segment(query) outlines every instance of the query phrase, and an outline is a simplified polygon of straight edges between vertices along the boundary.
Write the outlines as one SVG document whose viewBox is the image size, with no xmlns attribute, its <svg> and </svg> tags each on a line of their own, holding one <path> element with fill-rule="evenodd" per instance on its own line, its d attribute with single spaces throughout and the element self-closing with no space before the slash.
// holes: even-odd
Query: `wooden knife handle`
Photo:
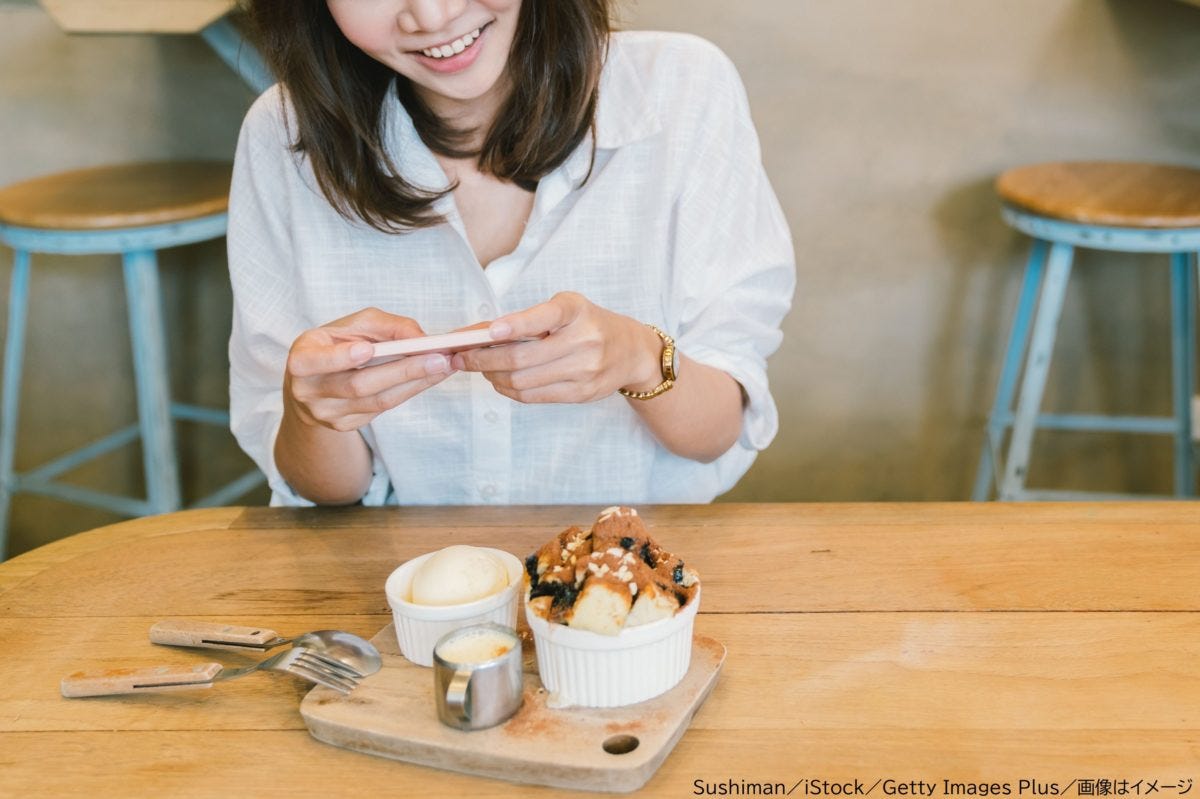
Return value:
<svg viewBox="0 0 1200 799">
<path fill-rule="evenodd" d="M 153 643 L 175 646 L 244 650 L 248 648 L 264 649 L 267 643 L 280 637 L 275 631 L 263 628 L 236 626 L 209 622 L 186 620 L 168 620 L 156 623 L 150 629 L 150 639 Z"/>
<path fill-rule="evenodd" d="M 213 681 L 222 670 L 221 663 L 206 663 L 205 664 L 150 667 L 135 669 L 112 669 L 93 673 L 77 672 L 61 679 L 61 692 L 63 696 L 69 698 L 180 690 L 211 687 Z"/>
</svg>

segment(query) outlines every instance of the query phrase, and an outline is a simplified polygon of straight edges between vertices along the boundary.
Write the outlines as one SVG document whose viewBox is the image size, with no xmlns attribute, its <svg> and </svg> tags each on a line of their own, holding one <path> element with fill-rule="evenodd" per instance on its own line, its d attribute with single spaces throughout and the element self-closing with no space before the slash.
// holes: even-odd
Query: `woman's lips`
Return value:
<svg viewBox="0 0 1200 799">
<path fill-rule="evenodd" d="M 479 56 L 489 32 L 491 24 L 490 22 L 480 29 L 480 34 L 473 42 L 460 52 L 446 57 L 435 58 L 418 51 L 412 53 L 424 66 L 432 71 L 444 74 L 448 74 L 460 72 L 470 67 Z"/>
</svg>

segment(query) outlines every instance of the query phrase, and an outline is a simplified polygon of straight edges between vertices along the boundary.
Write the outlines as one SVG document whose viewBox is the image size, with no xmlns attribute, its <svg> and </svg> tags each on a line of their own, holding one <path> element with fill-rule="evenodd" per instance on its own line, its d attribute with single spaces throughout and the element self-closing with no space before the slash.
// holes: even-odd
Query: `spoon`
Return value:
<svg viewBox="0 0 1200 799">
<path fill-rule="evenodd" d="M 294 647 L 301 647 L 330 657 L 348 666 L 364 676 L 376 673 L 381 668 L 382 660 L 376 647 L 367 640 L 348 632 L 336 630 L 322 630 L 309 632 L 290 638 L 282 637 L 273 630 L 259 627 L 246 627 L 190 620 L 169 620 L 156 623 L 150 629 L 150 640 L 154 643 L 172 646 L 242 650 L 262 652 L 289 643 Z"/>
</svg>

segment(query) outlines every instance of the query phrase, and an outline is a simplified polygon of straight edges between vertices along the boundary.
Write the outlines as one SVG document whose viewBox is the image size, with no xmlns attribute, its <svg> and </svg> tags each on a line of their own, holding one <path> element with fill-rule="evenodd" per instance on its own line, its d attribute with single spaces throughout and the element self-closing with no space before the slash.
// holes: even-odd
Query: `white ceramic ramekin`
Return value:
<svg viewBox="0 0 1200 799">
<path fill-rule="evenodd" d="M 539 672 L 543 685 L 552 694 L 551 701 L 556 706 L 611 707 L 633 704 L 662 694 L 683 680 L 690 664 L 694 621 L 700 602 L 700 590 L 698 586 L 695 595 L 674 617 L 623 630 L 616 637 L 574 629 L 561 624 L 548 622 L 526 606 L 525 615 L 534 636 Z"/>
<path fill-rule="evenodd" d="M 514 629 L 516 625 L 519 595 L 523 585 L 524 565 L 514 555 L 499 549 L 481 548 L 500 558 L 508 574 L 509 585 L 501 592 L 470 603 L 446 606 L 417 605 L 410 601 L 412 580 L 417 568 L 435 553 L 431 552 L 408 561 L 393 571 L 386 581 L 385 591 L 389 605 L 392 610 L 396 635 L 402 654 L 414 664 L 432 667 L 434 646 L 443 635 L 459 628 L 489 621 Z"/>
</svg>

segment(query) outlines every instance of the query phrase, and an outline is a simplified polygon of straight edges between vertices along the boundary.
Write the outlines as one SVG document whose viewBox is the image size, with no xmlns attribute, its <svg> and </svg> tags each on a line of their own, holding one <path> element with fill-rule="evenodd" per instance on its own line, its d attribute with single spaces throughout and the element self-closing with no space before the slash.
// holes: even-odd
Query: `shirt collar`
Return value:
<svg viewBox="0 0 1200 799">
<path fill-rule="evenodd" d="M 592 145 L 594 140 L 596 150 L 614 150 L 657 134 L 662 127 L 656 110 L 647 97 L 645 86 L 633 63 L 614 37 L 610 37 L 605 63 L 601 75 L 596 107 L 594 133 L 590 132 L 562 166 L 572 184 L 578 184 L 588 173 L 592 166 Z"/>
<path fill-rule="evenodd" d="M 393 83 L 388 92 L 388 109 L 383 137 L 389 153 L 398 172 L 408 183 L 423 189 L 441 191 L 448 185 L 447 177 L 433 154 L 421 139 L 409 114 L 400 101 Z"/>
<path fill-rule="evenodd" d="M 601 75 L 596 115 L 596 147 L 603 149 L 615 149 L 656 134 L 662 129 L 656 110 L 646 95 L 645 86 L 634 65 L 616 38 L 610 36 L 605 66 Z"/>
</svg>

